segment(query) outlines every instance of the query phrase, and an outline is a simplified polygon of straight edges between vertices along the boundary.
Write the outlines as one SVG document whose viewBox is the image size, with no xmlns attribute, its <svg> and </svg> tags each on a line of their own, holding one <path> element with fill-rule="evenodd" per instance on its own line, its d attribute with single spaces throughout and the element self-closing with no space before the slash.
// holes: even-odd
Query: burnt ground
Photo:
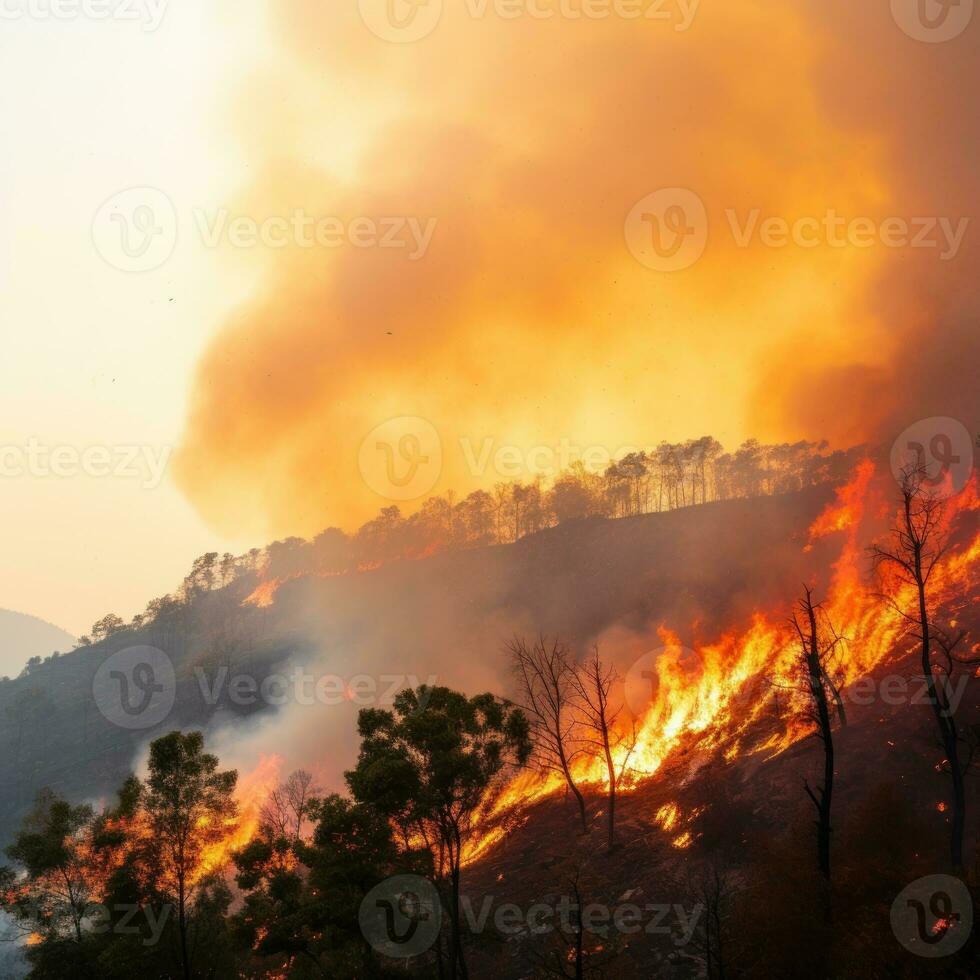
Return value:
<svg viewBox="0 0 980 980">
<path fill-rule="evenodd" d="M 512 902 L 526 913 L 536 902 L 555 907 L 578 875 L 583 902 L 601 903 L 613 910 L 626 904 L 672 906 L 665 918 L 654 923 L 660 911 L 645 910 L 644 931 L 628 935 L 614 928 L 590 935 L 598 977 L 704 977 L 705 961 L 698 934 L 684 943 L 684 921 L 704 899 L 703 882 L 718 868 L 734 882 L 724 916 L 735 922 L 750 917 L 763 925 L 746 943 L 765 942 L 769 917 L 775 935 L 786 929 L 776 897 L 782 887 L 791 890 L 790 902 L 816 888 L 814 811 L 802 782 L 819 783 L 823 747 L 810 737 L 778 755 L 743 754 L 729 764 L 692 746 L 675 754 L 658 774 L 618 800 L 617 849 L 606 851 L 604 798 L 590 794 L 591 833 L 582 835 L 573 800 L 555 796 L 511 817 L 506 839 L 464 872 L 464 892 L 478 912 L 489 898 L 493 909 Z M 909 697 L 901 701 L 895 680 L 885 704 L 880 695 L 885 678 L 917 675 L 915 655 L 902 657 L 875 673 L 878 693 L 870 704 L 848 704 L 848 726 L 837 732 L 834 810 L 835 901 L 854 925 L 840 954 L 862 963 L 808 974 L 802 961 L 790 976 L 980 976 L 978 954 L 971 943 L 957 956 L 936 962 L 909 955 L 895 939 L 889 919 L 892 900 L 907 883 L 923 875 L 948 872 L 950 779 L 936 768 L 942 761 L 930 706 L 918 702 L 919 684 L 909 681 Z M 549 976 L 539 959 L 557 947 L 554 934 L 534 935 L 526 928 L 495 929 L 491 923 L 470 942 L 473 977 L 517 978 Z M 969 786 L 966 856 L 968 882 L 978 885 L 979 802 L 975 776 Z M 980 720 L 980 678 L 970 677 L 959 713 L 964 729 Z M 677 825 L 667 832 L 654 819 L 662 806 L 674 803 L 682 814 Z M 741 952 L 750 976 L 779 976 L 774 967 Z M 682 832 L 691 834 L 691 844 L 682 850 L 671 843 Z M 757 742 L 765 741 L 767 721 L 758 725 Z"/>
</svg>

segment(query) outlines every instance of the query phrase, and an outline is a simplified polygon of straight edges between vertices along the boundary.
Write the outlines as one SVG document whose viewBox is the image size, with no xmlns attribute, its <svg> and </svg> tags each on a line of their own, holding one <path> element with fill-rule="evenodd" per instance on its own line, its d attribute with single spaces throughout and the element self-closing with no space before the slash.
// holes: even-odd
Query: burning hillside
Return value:
<svg viewBox="0 0 980 980">
<path fill-rule="evenodd" d="M 797 666 L 788 600 L 781 610 L 756 611 L 746 630 L 731 629 L 715 641 L 688 650 L 666 624 L 658 630 L 659 648 L 636 661 L 624 677 L 616 714 L 620 732 L 612 766 L 622 777 L 619 789 L 629 792 L 656 774 L 678 748 L 700 752 L 721 752 L 729 762 L 744 754 L 776 755 L 813 732 L 784 693 L 793 690 Z M 904 611 L 916 603 L 910 585 L 894 580 L 879 582 L 871 575 L 868 550 L 889 512 L 888 485 L 871 460 L 864 461 L 811 526 L 806 551 L 825 536 L 839 541 L 839 553 L 830 567 L 822 609 L 840 639 L 833 661 L 833 684 L 845 698 L 852 684 L 903 656 L 912 627 Z M 931 582 L 934 606 L 955 623 L 977 601 L 980 549 L 976 513 L 980 507 L 975 476 L 963 492 L 952 498 L 943 515 L 943 533 L 956 533 L 956 544 L 937 565 Z M 521 775 L 494 800 L 493 814 L 529 804 L 565 787 L 561 772 Z M 610 776 L 605 759 L 588 753 L 573 765 L 573 774 L 579 783 L 608 788 Z M 482 854 L 501 834 L 492 830 L 488 838 L 474 844 L 474 856 Z M 675 825 L 676 813 L 668 808 L 661 823 Z"/>
<path fill-rule="evenodd" d="M 200 617 L 195 645 L 177 663 L 177 705 L 160 728 L 186 728 L 193 702 L 242 662 L 215 668 L 207 653 L 225 636 L 268 637 L 270 679 L 289 677 L 286 668 L 337 681 L 340 699 L 323 705 L 295 699 L 246 722 L 233 723 L 220 697 L 203 718 L 215 757 L 153 731 L 149 778 L 124 784 L 117 802 L 100 816 L 50 799 L 28 824 L 64 836 L 72 888 L 38 921 L 33 903 L 50 878 L 30 871 L 6 882 L 5 905 L 21 918 L 40 957 L 65 929 L 85 930 L 124 894 L 139 894 L 144 936 L 168 935 L 170 969 L 182 962 L 181 929 L 161 918 L 168 907 L 184 907 L 189 930 L 215 929 L 216 956 L 252 977 L 306 976 L 300 963 L 362 962 L 372 927 L 350 921 L 372 886 L 398 872 L 434 882 L 451 924 L 432 952 L 419 952 L 422 974 L 441 958 L 470 957 L 482 977 L 507 930 L 485 933 L 473 904 L 500 899 L 525 905 L 559 890 L 616 906 L 647 892 L 671 898 L 671 939 L 687 951 L 592 934 L 571 952 L 576 962 L 618 963 L 613 978 L 666 967 L 694 976 L 718 937 L 697 923 L 709 891 L 703 875 L 725 856 L 711 901 L 761 887 L 767 841 L 779 850 L 812 838 L 812 829 L 787 836 L 810 796 L 817 803 L 815 691 L 822 690 L 837 751 L 838 803 L 872 821 L 875 796 L 856 791 L 851 774 L 918 783 L 896 802 L 947 836 L 963 803 L 941 783 L 964 763 L 929 747 L 928 708 L 918 708 L 916 593 L 906 576 L 871 556 L 903 518 L 892 475 L 867 458 L 834 490 L 819 486 L 784 496 L 718 502 L 623 520 L 567 522 L 500 548 L 448 549 L 417 562 L 389 559 L 370 571 L 253 573 L 223 586 L 200 589 L 181 615 Z M 930 628 L 951 657 L 977 654 L 951 640 L 977 624 L 978 497 L 976 477 L 929 514 L 935 547 L 926 553 Z M 565 709 L 548 741 L 547 715 L 503 669 L 518 651 L 529 665 L 551 664 Z M 939 658 L 964 745 L 973 745 L 973 677 Z M 542 954 L 524 929 L 507 948 L 515 963 L 502 976 L 526 977 Z M 844 817 L 835 859 L 850 875 L 873 849 L 854 843 L 855 826 Z M 911 875 L 937 848 L 915 846 L 892 870 Z M 812 643 L 794 603 L 804 582 L 813 598 Z M 904 708 L 882 708 L 886 679 L 904 681 Z M 322 648 L 306 657 L 285 638 L 318 634 Z M 384 681 L 365 702 L 363 680 L 374 670 Z M 827 894 L 801 871 L 799 894 Z M 456 636 L 467 636 L 471 659 L 453 652 Z M 507 638 L 536 628 L 542 636 L 530 644 Z M 247 674 L 222 680 L 228 691 L 242 690 Z M 218 771 L 219 761 L 238 765 L 241 775 Z M 172 629 L 164 610 L 150 628 Z M 23 831 L 13 854 L 30 854 Z M 447 783 L 439 774 L 468 758 Z M 548 640 L 564 624 L 570 642 Z M 807 868 L 804 851 L 783 859 Z M 353 634 L 358 657 L 342 659 Z M 315 773 L 282 777 L 299 764 Z M 384 622 L 369 614 L 386 602 Z"/>
</svg>

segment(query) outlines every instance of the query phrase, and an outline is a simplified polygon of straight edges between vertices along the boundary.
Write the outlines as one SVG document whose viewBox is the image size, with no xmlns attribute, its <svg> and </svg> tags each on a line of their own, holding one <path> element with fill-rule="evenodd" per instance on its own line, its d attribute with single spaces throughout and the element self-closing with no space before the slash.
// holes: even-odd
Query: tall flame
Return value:
<svg viewBox="0 0 980 980">
<path fill-rule="evenodd" d="M 795 636 L 784 613 L 756 612 L 747 630 L 726 632 L 716 642 L 699 647 L 692 658 L 673 633 L 662 627 L 659 632 L 664 647 L 655 664 L 654 696 L 638 722 L 636 744 L 630 751 L 625 744 L 616 751 L 616 765 L 627 772 L 622 789 L 628 790 L 656 773 L 673 751 L 683 744 L 696 744 L 701 751 L 722 751 L 728 760 L 745 753 L 777 754 L 804 737 L 810 728 L 791 716 L 780 717 L 776 730 L 763 740 L 749 743 L 750 729 L 770 707 L 770 690 L 793 686 L 797 659 Z M 908 629 L 899 609 L 913 599 L 910 587 L 895 580 L 886 584 L 896 604 L 884 604 L 862 568 L 868 568 L 862 534 L 870 523 L 888 515 L 891 507 L 876 483 L 876 465 L 867 459 L 858 466 L 849 482 L 837 490 L 835 499 L 811 525 L 806 550 L 826 536 L 843 535 L 841 551 L 832 568 L 832 578 L 823 605 L 829 619 L 845 638 L 836 668 L 838 686 L 844 689 L 901 653 L 899 643 Z M 972 588 L 980 555 L 980 536 L 978 532 L 965 547 L 942 557 L 929 584 L 940 604 Z M 560 774 L 523 773 L 495 799 L 491 814 L 496 816 L 510 808 L 538 800 L 564 787 Z M 593 757 L 580 759 L 573 773 L 579 784 L 609 785 L 605 761 Z M 944 516 L 948 527 L 958 515 L 979 508 L 976 476 L 959 495 L 950 500 Z M 676 807 L 659 810 L 657 822 L 668 831 L 676 824 Z M 488 840 L 475 843 L 473 853 L 484 853 Z M 501 836 L 496 827 L 491 831 L 493 842 Z"/>
<path fill-rule="evenodd" d="M 206 849 L 192 880 L 197 881 L 204 876 L 221 870 L 227 866 L 234 851 L 239 850 L 254 838 L 259 827 L 262 805 L 279 782 L 282 773 L 283 759 L 277 755 L 262 755 L 254 769 L 239 780 L 235 795 L 238 806 L 238 815 L 227 819 L 227 834 L 219 841 Z"/>
</svg>

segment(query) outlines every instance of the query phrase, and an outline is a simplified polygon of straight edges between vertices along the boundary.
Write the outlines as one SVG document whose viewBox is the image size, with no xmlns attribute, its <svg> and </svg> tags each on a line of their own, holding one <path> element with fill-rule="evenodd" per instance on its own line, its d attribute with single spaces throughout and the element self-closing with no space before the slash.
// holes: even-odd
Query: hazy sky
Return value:
<svg viewBox="0 0 980 980">
<path fill-rule="evenodd" d="M 970 2 L 952 11 L 948 39 L 922 38 L 914 0 L 855 5 L 852 0 L 666 0 L 638 21 L 625 0 L 605 18 L 557 16 L 557 2 L 495 6 L 493 0 L 431 0 L 385 25 L 386 0 L 217 0 L 127 5 L 140 19 L 53 18 L 49 0 L 6 0 L 0 25 L 0 275 L 0 502 L 0 603 L 83 633 L 105 611 L 129 616 L 178 583 L 195 555 L 358 522 L 393 501 L 364 470 L 369 434 L 392 418 L 424 420 L 443 457 L 432 491 L 487 486 L 508 474 L 473 465 L 488 443 L 527 454 L 560 446 L 616 448 L 712 434 L 731 445 L 744 438 L 886 439 L 924 416 L 948 414 L 975 423 L 976 356 L 975 215 L 977 27 Z M 916 216 L 932 217 L 928 248 L 901 243 Z M 900 391 L 911 348 L 917 350 L 914 391 Z M 685 246 L 673 268 L 664 248 L 676 230 Z"/>
<path fill-rule="evenodd" d="M 31 439 L 40 447 L 107 447 L 112 474 L 124 466 L 131 447 L 162 461 L 179 439 L 193 364 L 223 314 L 248 288 L 185 228 L 172 259 L 155 272 L 124 272 L 107 264 L 92 244 L 92 220 L 105 199 L 129 187 L 147 185 L 163 189 L 181 211 L 218 201 L 226 186 L 243 180 L 243 163 L 221 128 L 221 101 L 228 98 L 229 59 L 250 57 L 249 47 L 234 40 L 248 29 L 246 4 L 235 4 L 235 18 L 221 22 L 221 4 L 174 3 L 155 32 L 144 32 L 138 22 L 22 19 L 0 22 L 0 115 L 4 128 L 0 170 L 0 224 L 2 357 L 0 361 L 0 444 L 8 448 L 0 483 L 3 559 L 0 563 L 0 605 L 42 616 L 79 635 L 106 610 L 130 616 L 148 600 L 177 585 L 195 554 L 227 544 L 205 526 L 175 487 L 168 469 L 157 487 L 145 464 L 135 476 L 100 475 L 107 467 L 98 455 L 89 460 L 89 474 L 58 476 L 41 456 L 27 457 Z M 73 460 L 63 459 L 55 472 L 70 473 Z"/>
</svg>

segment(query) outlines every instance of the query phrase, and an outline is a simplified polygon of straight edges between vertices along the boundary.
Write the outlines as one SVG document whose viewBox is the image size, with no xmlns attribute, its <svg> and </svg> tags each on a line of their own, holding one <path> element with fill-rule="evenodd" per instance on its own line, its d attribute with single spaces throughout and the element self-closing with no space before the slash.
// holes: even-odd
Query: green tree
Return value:
<svg viewBox="0 0 980 980">
<path fill-rule="evenodd" d="M 471 698 L 447 688 L 423 686 L 398 693 L 392 710 L 362 709 L 357 726 L 363 739 L 356 768 L 346 778 L 356 801 L 373 806 L 399 826 L 405 844 L 421 839 L 429 847 L 440 883 L 448 886 L 447 906 L 449 915 L 448 972 L 451 979 L 468 977 L 462 943 L 460 907 L 460 878 L 465 847 L 473 835 L 481 806 L 509 763 L 524 766 L 532 751 L 528 721 L 522 712 L 485 693 Z"/>
<path fill-rule="evenodd" d="M 201 732 L 183 733 L 176 731 L 151 742 L 147 779 L 141 789 L 141 806 L 146 818 L 148 832 L 144 856 L 156 870 L 158 888 L 173 902 L 177 915 L 177 927 L 182 971 L 185 980 L 190 980 L 193 973 L 188 937 L 188 913 L 197 899 L 206 897 L 209 882 L 204 865 L 208 849 L 223 843 L 237 815 L 237 804 L 233 796 L 237 781 L 237 771 L 218 771 L 218 757 L 205 751 Z"/>
<path fill-rule="evenodd" d="M 93 900 L 93 890 L 85 859 L 85 847 L 94 811 L 88 806 L 73 806 L 48 789 L 41 791 L 13 844 L 6 849 L 6 855 L 23 868 L 22 876 L 8 868 L 2 869 L 3 887 L 0 893 L 0 905 L 27 931 L 45 939 L 70 937 L 80 944 L 83 938 L 83 922 Z"/>
<path fill-rule="evenodd" d="M 116 614 L 111 613 L 104 616 L 91 627 L 91 637 L 94 642 L 100 642 L 125 629 L 127 624 Z"/>
<path fill-rule="evenodd" d="M 259 956 L 276 958 L 282 969 L 290 968 L 290 975 L 358 978 L 382 976 L 383 971 L 359 927 L 358 911 L 366 893 L 397 870 L 426 870 L 414 856 L 400 853 L 394 841 L 391 822 L 375 808 L 335 795 L 309 801 L 307 811 L 316 826 L 308 841 L 265 824 L 260 834 L 234 856 L 238 885 L 246 895 L 243 907 L 236 919 L 238 936 L 242 945 Z"/>
</svg>

